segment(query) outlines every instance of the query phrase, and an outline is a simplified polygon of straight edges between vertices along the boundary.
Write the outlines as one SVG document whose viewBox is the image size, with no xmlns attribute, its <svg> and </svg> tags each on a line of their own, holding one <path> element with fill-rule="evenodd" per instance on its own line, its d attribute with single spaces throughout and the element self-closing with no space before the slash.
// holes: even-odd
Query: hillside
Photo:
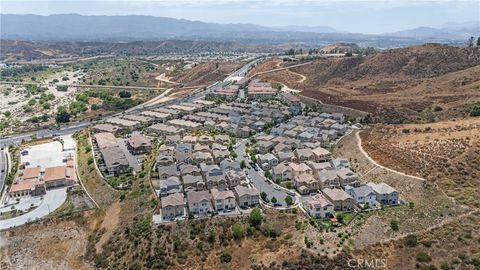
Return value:
<svg viewBox="0 0 480 270">
<path fill-rule="evenodd" d="M 425 45 L 406 48 L 387 50 L 369 57 L 331 58 L 316 60 L 311 64 L 294 68 L 290 70 L 306 77 L 305 81 L 292 80 L 290 76 L 284 76 L 288 71 L 265 74 L 259 77 L 267 80 L 283 82 L 291 88 L 302 90 L 303 95 L 319 99 L 324 102 L 351 107 L 369 112 L 388 122 L 446 119 L 465 116 L 474 102 L 480 99 L 480 80 L 478 76 L 480 69 L 480 48 L 461 48 L 435 44 L 425 44 Z M 259 67 L 263 72 L 269 63 L 265 63 Z"/>
<path fill-rule="evenodd" d="M 188 53 L 211 52 L 278 52 L 283 51 L 283 47 L 279 46 L 255 45 L 244 44 L 235 42 L 220 42 L 193 40 L 174 40 L 152 41 L 120 42 L 40 42 L 9 40 L 2 40 L 0 43 L 0 49 L 2 53 L 0 56 L 0 60 L 8 62 L 23 60 L 71 58 L 76 57 L 97 57 L 103 55 L 155 55 L 169 53 Z"/>
</svg>

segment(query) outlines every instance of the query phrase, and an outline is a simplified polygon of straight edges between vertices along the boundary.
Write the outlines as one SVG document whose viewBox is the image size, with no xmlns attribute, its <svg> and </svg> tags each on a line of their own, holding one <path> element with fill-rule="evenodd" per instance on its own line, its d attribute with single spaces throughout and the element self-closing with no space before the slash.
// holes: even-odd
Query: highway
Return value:
<svg viewBox="0 0 480 270">
<path fill-rule="evenodd" d="M 34 135 L 38 138 L 46 138 L 56 136 L 60 136 L 74 133 L 96 123 L 96 121 L 86 121 L 82 122 L 68 124 L 58 129 L 44 129 L 0 138 L 0 148 L 6 148 L 13 144 L 21 144 L 22 142 L 31 140 Z M 221 82 L 216 82 L 209 86 L 204 90 L 189 95 L 185 97 L 176 98 L 166 102 L 149 106 L 138 106 L 133 110 L 128 110 L 128 112 L 135 111 L 142 111 L 142 110 L 171 105 L 177 103 L 186 102 L 190 102 L 195 100 L 204 98 L 209 93 L 223 86 L 225 84 Z M 257 65 L 255 64 L 263 58 L 259 58 L 251 61 L 236 71 L 232 72 L 224 81 L 226 81 L 230 78 L 244 76 L 249 71 L 252 66 Z M 7 170 L 7 166 L 4 154 L 2 158 L 0 158 L 0 168 L 4 169 L 6 173 L 0 173 L 0 192 L 3 188 Z M 111 117 L 119 116 L 126 113 L 122 112 L 114 115 L 104 117 L 104 119 Z M 163 97 L 165 95 L 159 94 Z M 145 103 L 148 104 L 149 100 Z"/>
</svg>

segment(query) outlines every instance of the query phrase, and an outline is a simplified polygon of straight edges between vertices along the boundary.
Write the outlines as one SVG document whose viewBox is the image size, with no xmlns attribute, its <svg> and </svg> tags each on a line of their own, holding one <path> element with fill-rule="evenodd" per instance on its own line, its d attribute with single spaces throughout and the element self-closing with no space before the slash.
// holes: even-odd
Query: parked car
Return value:
<svg viewBox="0 0 480 270">
<path fill-rule="evenodd" d="M 296 194 L 292 191 L 287 191 L 287 195 L 292 196 L 296 196 Z"/>
</svg>

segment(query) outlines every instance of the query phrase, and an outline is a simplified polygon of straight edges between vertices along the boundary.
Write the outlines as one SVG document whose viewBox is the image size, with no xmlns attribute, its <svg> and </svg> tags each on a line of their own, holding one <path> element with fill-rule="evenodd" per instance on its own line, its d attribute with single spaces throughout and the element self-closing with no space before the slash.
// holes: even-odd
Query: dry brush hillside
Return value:
<svg viewBox="0 0 480 270">
<path fill-rule="evenodd" d="M 303 90 L 302 94 L 322 100 L 323 102 L 347 106 L 373 113 L 383 120 L 394 123 L 402 122 L 407 120 L 411 121 L 449 119 L 467 115 L 472 104 L 480 99 L 480 48 L 460 48 L 435 44 L 427 44 L 415 47 L 387 50 L 369 57 L 331 58 L 316 60 L 311 64 L 293 68 L 291 70 L 307 77 L 303 82 L 298 82 L 298 77 L 285 76 L 289 71 L 282 71 L 261 75 L 263 79 L 282 82 L 295 89 Z M 265 63 L 259 67 L 259 71 L 265 71 L 271 64 Z M 278 64 L 279 59 L 272 59 L 276 66 L 285 64 Z"/>
</svg>

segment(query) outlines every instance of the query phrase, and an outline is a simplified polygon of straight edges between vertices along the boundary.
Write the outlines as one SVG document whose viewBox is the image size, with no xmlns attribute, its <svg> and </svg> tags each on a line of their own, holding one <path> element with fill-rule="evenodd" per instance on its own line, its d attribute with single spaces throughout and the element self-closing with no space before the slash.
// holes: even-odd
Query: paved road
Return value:
<svg viewBox="0 0 480 270">
<path fill-rule="evenodd" d="M 26 223 L 31 222 L 46 216 L 62 205 L 65 201 L 67 197 L 66 188 L 61 188 L 59 189 L 49 190 L 43 198 L 43 202 L 35 209 L 23 215 L 13 218 L 5 220 L 0 220 L 0 230 L 4 230 L 23 225 Z"/>
<path fill-rule="evenodd" d="M 266 179 L 263 174 L 263 171 L 256 171 L 252 166 L 249 170 L 247 166 L 246 173 L 250 176 L 252 184 L 256 187 L 259 192 L 265 192 L 269 201 L 273 197 L 277 198 L 277 203 L 283 206 L 288 206 L 285 202 L 285 197 L 288 195 L 285 190 L 276 187 L 271 183 L 266 181 Z M 245 153 L 247 139 L 242 140 L 237 140 L 238 146 L 235 150 L 237 154 L 237 161 L 246 160 L 248 165 L 249 159 L 242 157 Z M 269 204 L 273 205 L 271 202 Z"/>
<path fill-rule="evenodd" d="M 4 185 L 5 179 L 7 175 L 8 170 L 7 165 L 7 160 L 6 151 L 8 151 L 7 148 L 2 148 L 2 150 L 0 150 L 0 195 Z M 1 194 L 0 196 L 1 198 Z"/>
</svg>

